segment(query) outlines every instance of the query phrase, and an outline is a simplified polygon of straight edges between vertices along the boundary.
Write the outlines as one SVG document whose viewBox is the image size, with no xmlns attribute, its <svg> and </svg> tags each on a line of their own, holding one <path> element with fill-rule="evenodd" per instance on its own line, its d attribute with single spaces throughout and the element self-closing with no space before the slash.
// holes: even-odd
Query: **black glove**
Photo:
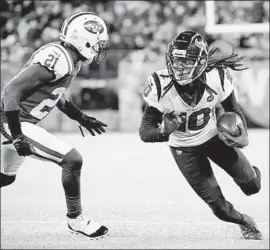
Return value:
<svg viewBox="0 0 270 250">
<path fill-rule="evenodd" d="M 19 156 L 26 156 L 30 155 L 35 151 L 33 146 L 32 144 L 22 133 L 20 121 L 20 110 L 12 110 L 8 111 L 4 111 L 8 122 L 8 126 L 11 133 L 12 141 L 12 142 L 15 147 Z"/>
<path fill-rule="evenodd" d="M 107 125 L 93 117 L 88 116 L 85 114 L 84 113 L 79 121 L 80 125 L 86 128 L 91 134 L 93 136 L 95 136 L 95 132 L 99 134 L 105 133 L 106 132 L 104 128 L 105 127 L 107 127 Z"/>
<path fill-rule="evenodd" d="M 249 144 L 248 136 L 246 131 L 243 125 L 241 124 L 239 124 L 238 127 L 239 128 L 241 132 L 239 136 L 233 136 L 226 132 L 218 132 L 218 135 L 220 139 L 224 141 L 225 144 L 231 147 L 243 148 Z"/>
<path fill-rule="evenodd" d="M 35 151 L 33 146 L 31 142 L 22 134 L 20 135 L 14 139 L 13 140 L 13 145 L 14 145 L 16 149 L 18 154 L 21 156 L 27 156 L 33 154 Z"/>
</svg>

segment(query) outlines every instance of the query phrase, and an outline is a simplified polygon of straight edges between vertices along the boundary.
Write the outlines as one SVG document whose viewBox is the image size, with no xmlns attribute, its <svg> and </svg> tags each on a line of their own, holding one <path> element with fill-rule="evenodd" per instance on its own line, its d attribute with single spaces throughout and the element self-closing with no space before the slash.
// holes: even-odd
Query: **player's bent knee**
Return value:
<svg viewBox="0 0 270 250">
<path fill-rule="evenodd" d="M 75 149 L 73 149 L 70 151 L 64 156 L 63 160 L 60 164 L 61 167 L 64 168 L 68 169 L 72 171 L 77 171 L 81 170 L 82 165 L 83 161 L 81 154 Z"/>
<path fill-rule="evenodd" d="M 248 182 L 239 184 L 240 187 L 243 192 L 248 196 L 255 194 L 259 192 L 261 188 L 261 183 L 259 178 L 257 177 L 254 178 Z"/>
<path fill-rule="evenodd" d="M 16 175 L 11 175 L 13 176 L 6 175 L 2 173 L 0 173 L 0 186 L 1 188 L 5 186 L 7 186 L 11 184 L 15 181 L 16 177 Z"/>
<path fill-rule="evenodd" d="M 251 179 L 250 181 L 241 183 L 242 182 L 239 182 L 237 183 L 243 192 L 248 196 L 255 194 L 259 192 L 261 188 L 261 173 L 259 169 L 257 167 L 253 166 L 254 171 L 255 169 L 256 176 Z"/>
</svg>

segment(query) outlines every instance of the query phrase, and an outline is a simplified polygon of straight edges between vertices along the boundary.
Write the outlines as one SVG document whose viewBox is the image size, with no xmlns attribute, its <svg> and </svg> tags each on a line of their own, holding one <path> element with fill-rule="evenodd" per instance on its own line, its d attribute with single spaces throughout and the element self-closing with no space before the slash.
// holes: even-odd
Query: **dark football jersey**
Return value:
<svg viewBox="0 0 270 250">
<path fill-rule="evenodd" d="M 80 69 L 80 63 L 75 65 L 74 61 L 69 53 L 61 44 L 61 42 L 52 42 L 54 43 L 49 43 L 43 46 L 32 54 L 31 58 L 29 60 L 22 69 L 23 70 L 29 66 L 33 64 L 39 64 L 46 68 L 50 71 L 54 73 L 55 77 L 53 81 L 45 82 L 23 94 L 21 98 L 20 109 L 20 121 L 26 121 L 35 124 L 45 118 L 56 105 L 63 94 L 67 88 L 75 78 L 77 74 Z"/>
</svg>

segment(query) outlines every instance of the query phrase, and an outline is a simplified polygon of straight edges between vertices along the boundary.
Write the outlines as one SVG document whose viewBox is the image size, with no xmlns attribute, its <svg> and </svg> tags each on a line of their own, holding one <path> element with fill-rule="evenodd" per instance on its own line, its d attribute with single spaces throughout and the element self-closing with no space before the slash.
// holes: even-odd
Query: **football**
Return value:
<svg viewBox="0 0 270 250">
<path fill-rule="evenodd" d="M 226 112 L 219 117 L 217 121 L 217 128 L 219 132 L 226 132 L 233 136 L 239 136 L 241 132 L 237 125 L 241 124 L 242 122 L 242 121 L 239 115 L 233 112 Z"/>
</svg>

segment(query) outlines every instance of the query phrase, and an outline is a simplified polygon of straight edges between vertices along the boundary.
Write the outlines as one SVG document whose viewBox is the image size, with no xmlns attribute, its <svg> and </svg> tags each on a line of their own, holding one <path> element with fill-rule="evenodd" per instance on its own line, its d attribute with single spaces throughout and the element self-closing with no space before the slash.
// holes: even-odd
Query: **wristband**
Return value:
<svg viewBox="0 0 270 250">
<path fill-rule="evenodd" d="M 20 110 L 14 110 L 12 111 L 5 111 L 5 113 L 7 120 L 9 129 L 11 133 L 11 135 L 13 139 L 17 137 L 22 134 L 21 128 L 20 117 Z"/>
</svg>

